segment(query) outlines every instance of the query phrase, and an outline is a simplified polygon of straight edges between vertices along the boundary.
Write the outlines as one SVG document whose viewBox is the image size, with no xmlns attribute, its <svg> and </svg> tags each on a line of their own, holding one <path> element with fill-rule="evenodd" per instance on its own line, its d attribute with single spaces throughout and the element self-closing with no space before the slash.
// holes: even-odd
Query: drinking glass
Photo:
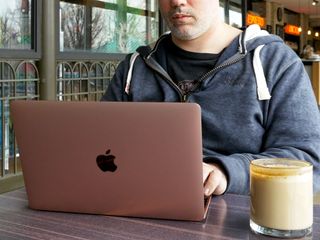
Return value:
<svg viewBox="0 0 320 240">
<path fill-rule="evenodd" d="M 305 161 L 279 158 L 261 159 L 253 160 L 250 165 L 250 198 L 251 202 L 250 211 L 250 227 L 255 232 L 275 237 L 293 238 L 305 236 L 312 233 L 313 215 L 313 192 L 312 177 L 313 165 Z"/>
</svg>

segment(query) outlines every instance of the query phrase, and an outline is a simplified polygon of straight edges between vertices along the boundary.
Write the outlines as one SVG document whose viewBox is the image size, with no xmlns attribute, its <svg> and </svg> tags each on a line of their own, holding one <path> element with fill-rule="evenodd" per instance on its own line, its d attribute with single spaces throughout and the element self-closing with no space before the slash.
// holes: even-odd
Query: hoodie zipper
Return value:
<svg viewBox="0 0 320 240">
<path fill-rule="evenodd" d="M 164 77 L 164 78 L 170 85 L 176 89 L 180 96 L 180 101 L 183 102 L 187 102 L 188 98 L 189 95 L 201 85 L 201 83 L 211 75 L 217 72 L 217 71 L 227 67 L 231 65 L 236 63 L 241 60 L 247 55 L 239 53 L 239 56 L 216 67 L 211 70 L 202 76 L 197 83 L 193 89 L 193 90 L 186 94 L 183 94 L 183 93 L 175 82 L 170 78 L 169 78 L 164 74 L 158 68 L 148 61 L 146 63 Z"/>
<path fill-rule="evenodd" d="M 219 70 L 221 70 L 238 62 L 243 59 L 246 55 L 247 54 L 243 54 L 239 53 L 239 56 L 229 61 L 227 61 L 216 67 L 211 70 L 202 76 L 197 82 L 195 86 L 192 91 L 184 96 L 183 99 L 187 100 L 187 97 L 195 90 L 201 85 L 201 83 L 211 75 L 212 75 L 218 71 Z"/>
<path fill-rule="evenodd" d="M 200 86 L 203 81 L 211 75 L 217 72 L 217 71 L 236 63 L 241 60 L 247 55 L 239 53 L 239 56 L 235 58 L 230 61 L 226 61 L 226 62 L 214 68 L 202 76 L 199 80 L 195 86 L 192 91 L 186 94 L 183 93 L 178 86 L 170 77 L 166 76 L 166 74 L 162 73 L 162 71 L 156 66 L 150 62 L 150 57 L 145 59 L 147 60 L 146 62 L 149 66 L 159 73 L 179 94 L 181 103 L 182 102 L 187 102 L 188 98 L 189 95 Z"/>
<path fill-rule="evenodd" d="M 202 76 L 198 81 L 193 90 L 186 94 L 185 94 L 181 91 L 179 87 L 168 75 L 164 70 L 162 71 L 160 70 L 163 69 L 157 66 L 158 63 L 153 59 L 151 57 L 152 54 L 157 50 L 158 46 L 162 39 L 162 37 L 156 44 L 152 51 L 145 57 L 145 61 L 147 65 L 148 65 L 160 74 L 179 94 L 181 103 L 182 102 L 187 102 L 188 98 L 188 97 L 193 91 L 197 89 L 204 80 L 219 70 L 221 70 L 224 68 L 236 63 L 245 57 L 247 55 L 244 53 L 238 52 L 238 57 L 233 56 L 231 59 L 225 61 L 225 62 L 218 66 L 214 68 Z M 155 63 L 150 62 L 155 61 Z M 164 74 L 163 71 L 165 72 Z"/>
<path fill-rule="evenodd" d="M 179 94 L 181 103 L 182 102 L 186 102 L 184 100 L 184 95 L 179 87 L 170 77 L 164 70 L 162 72 L 162 68 L 157 66 L 158 64 L 155 60 L 151 58 L 151 55 L 150 55 L 145 58 L 145 63 L 154 70 L 162 76 Z"/>
</svg>

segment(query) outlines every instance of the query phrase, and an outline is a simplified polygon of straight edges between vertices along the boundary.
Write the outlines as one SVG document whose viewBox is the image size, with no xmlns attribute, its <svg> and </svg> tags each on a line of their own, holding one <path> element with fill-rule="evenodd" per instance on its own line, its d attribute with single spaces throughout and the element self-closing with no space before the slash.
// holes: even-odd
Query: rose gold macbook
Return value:
<svg viewBox="0 0 320 240">
<path fill-rule="evenodd" d="M 200 107 L 196 104 L 178 103 L 135 103 L 113 102 L 66 102 L 44 101 L 12 101 L 11 106 L 11 111 L 22 164 L 27 193 L 30 207 L 34 209 L 57 211 L 126 216 L 183 220 L 202 220 L 206 214 L 203 191 L 201 115 Z"/>
</svg>

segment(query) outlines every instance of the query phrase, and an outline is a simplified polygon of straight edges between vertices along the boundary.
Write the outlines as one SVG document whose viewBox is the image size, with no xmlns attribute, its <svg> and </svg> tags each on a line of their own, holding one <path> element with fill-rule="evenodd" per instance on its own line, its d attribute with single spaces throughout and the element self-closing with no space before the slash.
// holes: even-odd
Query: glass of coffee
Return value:
<svg viewBox="0 0 320 240">
<path fill-rule="evenodd" d="M 302 237 L 311 234 L 313 221 L 313 194 L 312 175 L 313 167 L 310 163 L 300 160 L 293 160 L 287 159 L 275 158 L 273 159 L 261 159 L 253 160 L 250 165 L 250 197 L 251 201 L 250 224 L 251 229 L 255 232 L 275 237 L 291 238 Z"/>
</svg>

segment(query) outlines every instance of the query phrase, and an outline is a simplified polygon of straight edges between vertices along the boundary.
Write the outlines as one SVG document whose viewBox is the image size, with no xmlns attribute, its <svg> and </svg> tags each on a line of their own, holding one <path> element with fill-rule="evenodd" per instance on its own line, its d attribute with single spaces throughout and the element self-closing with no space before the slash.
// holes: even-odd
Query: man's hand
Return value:
<svg viewBox="0 0 320 240">
<path fill-rule="evenodd" d="M 205 163 L 204 162 L 203 167 L 204 174 L 210 172 L 208 177 L 204 184 L 204 193 L 205 197 L 208 197 L 213 194 L 214 195 L 221 195 L 226 191 L 227 185 L 227 179 L 225 174 L 223 170 L 218 164 L 212 163 Z"/>
</svg>

